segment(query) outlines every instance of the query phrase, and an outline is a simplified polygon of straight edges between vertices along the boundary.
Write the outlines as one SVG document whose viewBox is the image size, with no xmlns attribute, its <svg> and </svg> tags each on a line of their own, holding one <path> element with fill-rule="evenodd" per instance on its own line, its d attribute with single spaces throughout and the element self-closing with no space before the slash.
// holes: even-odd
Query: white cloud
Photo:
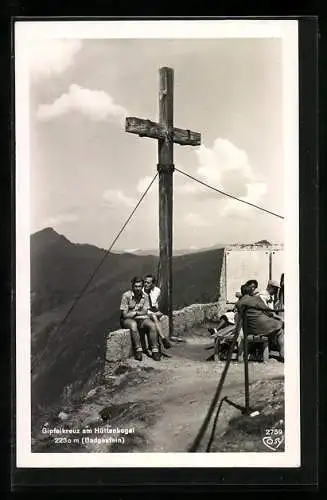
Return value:
<svg viewBox="0 0 327 500">
<path fill-rule="evenodd" d="M 108 189 L 110 190 L 106 190 L 103 194 L 102 197 L 105 202 L 106 206 L 110 208 L 117 208 L 117 206 L 125 206 L 129 208 L 133 208 L 136 204 L 136 200 L 134 198 L 126 196 L 121 190 L 114 190 Z"/>
<path fill-rule="evenodd" d="M 218 137 L 214 142 L 212 149 L 202 145 L 195 151 L 200 165 L 196 173 L 201 176 L 202 179 L 209 183 L 214 183 L 217 188 L 223 188 L 223 178 L 224 174 L 228 173 L 231 175 L 240 175 L 250 181 L 255 180 L 255 176 L 251 166 L 249 164 L 247 155 L 245 151 L 237 147 L 227 140 Z"/>
<path fill-rule="evenodd" d="M 73 64 L 75 57 L 82 47 L 82 40 L 48 39 L 40 40 L 36 39 L 31 41 L 27 48 L 30 73 L 32 80 L 36 80 L 40 78 L 46 78 L 50 77 L 54 74 L 60 74 Z"/>
<path fill-rule="evenodd" d="M 259 202 L 267 192 L 267 187 L 265 183 L 260 181 L 249 163 L 246 152 L 225 139 L 217 138 L 214 143 L 212 148 L 201 145 L 196 151 L 196 153 L 199 164 L 196 174 L 200 179 L 216 188 L 241 199 L 255 204 Z M 235 200 L 225 198 L 225 202 L 219 205 L 219 214 L 226 214 L 233 210 L 244 210 L 246 205 Z"/>
<path fill-rule="evenodd" d="M 71 84 L 67 93 L 63 94 L 51 104 L 43 104 L 38 107 L 37 116 L 40 120 L 50 120 L 58 117 L 73 111 L 77 111 L 95 121 L 116 120 L 120 122 L 127 115 L 127 110 L 122 106 L 115 104 L 114 100 L 110 95 L 103 91 L 86 89 L 76 84 Z"/>
<path fill-rule="evenodd" d="M 141 178 L 138 183 L 136 189 L 138 193 L 143 194 L 149 186 L 153 178 L 154 177 L 148 176 L 144 176 L 146 177 Z M 155 185 L 153 184 L 150 189 L 150 191 L 146 194 L 150 194 L 150 192 L 154 192 L 155 188 Z"/>
<path fill-rule="evenodd" d="M 59 214 L 58 216 L 50 217 L 43 222 L 42 226 L 47 227 L 54 227 L 62 225 L 68 223 L 72 222 L 76 222 L 79 218 L 76 214 Z"/>
<path fill-rule="evenodd" d="M 262 198 L 267 192 L 267 185 L 264 183 L 255 182 L 257 183 L 247 184 L 247 195 L 239 198 L 242 200 L 256 205 L 258 205 Z M 251 206 L 232 199 L 228 199 L 226 203 L 222 209 L 221 215 L 230 215 L 237 212 L 248 210 L 252 208 Z"/>
<path fill-rule="evenodd" d="M 211 225 L 206 218 L 205 220 L 200 214 L 189 212 L 184 218 L 184 223 L 192 227 L 207 227 L 211 226 Z"/>
<path fill-rule="evenodd" d="M 176 193 L 188 195 L 186 194 L 196 194 L 200 192 L 205 192 L 207 188 L 204 186 L 200 184 L 195 181 L 191 182 L 188 182 L 183 184 L 177 185 L 174 187 Z"/>
<path fill-rule="evenodd" d="M 256 203 L 261 197 L 267 193 L 267 185 L 264 183 L 257 182 L 255 183 L 249 184 L 247 185 L 248 189 L 248 193 L 246 197 L 245 196 L 245 201 L 248 201 L 252 203 Z"/>
</svg>

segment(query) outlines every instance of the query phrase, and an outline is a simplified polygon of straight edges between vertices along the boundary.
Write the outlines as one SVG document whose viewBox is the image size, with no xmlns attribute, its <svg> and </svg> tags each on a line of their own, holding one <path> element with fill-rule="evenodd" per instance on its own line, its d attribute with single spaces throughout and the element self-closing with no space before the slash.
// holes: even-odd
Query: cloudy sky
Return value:
<svg viewBox="0 0 327 500">
<path fill-rule="evenodd" d="M 174 162 L 178 168 L 224 191 L 283 215 L 282 61 L 281 42 L 278 38 L 181 39 L 144 40 L 140 39 L 48 40 L 30 46 L 30 136 L 31 232 L 50 226 L 74 242 L 88 243 L 107 248 L 156 172 L 157 156 L 157 141 L 124 132 L 125 116 L 134 116 L 158 120 L 158 71 L 161 66 L 171 66 L 175 72 L 174 112 L 175 126 L 201 132 L 202 142 L 200 147 L 174 146 Z M 175 172 L 174 177 L 174 249 L 205 247 L 221 243 L 252 242 L 263 239 L 275 242 L 283 242 L 283 221 L 220 195 Z M 155 183 L 114 249 L 155 249 L 158 244 L 158 184 Z"/>
</svg>

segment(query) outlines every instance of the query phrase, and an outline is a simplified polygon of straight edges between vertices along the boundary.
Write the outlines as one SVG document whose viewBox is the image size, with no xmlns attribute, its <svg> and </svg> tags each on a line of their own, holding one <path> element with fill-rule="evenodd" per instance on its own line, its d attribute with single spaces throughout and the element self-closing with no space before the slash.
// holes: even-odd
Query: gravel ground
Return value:
<svg viewBox="0 0 327 500">
<path fill-rule="evenodd" d="M 58 419 L 58 413 L 45 415 L 42 424 L 33 432 L 32 447 L 33 452 L 100 452 L 186 452 L 193 441 L 206 415 L 224 367 L 223 362 L 207 361 L 212 351 L 206 349 L 213 344 L 204 328 L 196 330 L 182 343 L 176 343 L 158 363 L 145 355 L 141 362 L 130 359 L 113 369 L 111 378 L 103 385 L 96 388 L 83 400 L 61 409 L 62 415 Z M 260 413 L 254 417 L 246 417 L 233 407 L 224 403 L 221 410 L 210 448 L 210 452 L 274 452 L 278 444 L 278 451 L 284 451 L 282 439 L 269 442 L 270 432 L 278 437 L 283 436 L 284 402 L 284 365 L 271 358 L 267 363 L 249 363 L 250 393 L 250 406 Z M 244 405 L 244 364 L 233 362 L 230 366 L 221 396 L 226 396 L 237 404 Z M 124 442 L 108 442 L 108 438 L 116 439 L 116 435 L 108 434 L 110 428 L 131 429 L 129 434 L 120 434 Z M 206 451 L 213 427 L 215 412 L 198 451 Z M 50 436 L 43 431 L 54 427 L 74 430 L 75 434 L 58 434 Z M 88 436 L 89 441 L 81 440 Z M 267 444 L 272 443 L 270 449 Z"/>
</svg>

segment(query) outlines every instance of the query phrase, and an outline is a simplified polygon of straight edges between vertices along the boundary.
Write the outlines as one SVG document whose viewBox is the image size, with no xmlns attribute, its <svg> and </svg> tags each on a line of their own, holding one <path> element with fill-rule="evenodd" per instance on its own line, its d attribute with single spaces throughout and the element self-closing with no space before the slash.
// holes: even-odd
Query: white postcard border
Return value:
<svg viewBox="0 0 327 500">
<path fill-rule="evenodd" d="M 299 167 L 298 148 L 299 141 L 298 132 L 299 121 L 298 110 L 298 24 L 296 20 L 244 20 L 181 21 L 16 21 L 15 30 L 16 184 L 16 427 L 17 467 L 104 467 L 297 467 L 301 466 L 300 453 L 300 413 L 299 292 L 299 235 L 298 205 L 299 201 L 298 178 Z M 27 62 L 27 52 L 28 42 L 48 38 L 75 39 L 127 38 L 237 38 L 263 38 L 270 37 L 283 38 L 283 98 L 284 152 L 285 176 L 284 180 L 285 196 L 285 267 L 287 275 L 285 324 L 286 328 L 285 343 L 285 452 L 281 453 L 118 453 L 109 454 L 84 453 L 31 453 L 31 357 L 30 340 L 31 336 L 30 321 L 30 214 L 29 207 L 30 191 L 29 168 L 29 76 Z"/>
</svg>

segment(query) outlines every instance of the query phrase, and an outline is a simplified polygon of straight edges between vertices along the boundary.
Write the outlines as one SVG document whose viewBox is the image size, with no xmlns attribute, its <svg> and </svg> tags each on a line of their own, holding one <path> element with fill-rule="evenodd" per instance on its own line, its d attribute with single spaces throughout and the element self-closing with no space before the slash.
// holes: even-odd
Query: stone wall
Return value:
<svg viewBox="0 0 327 500">
<path fill-rule="evenodd" d="M 282 243 L 274 243 L 272 244 L 267 245 L 255 244 L 236 244 L 228 245 L 225 247 L 225 251 L 241 250 L 244 251 L 255 251 L 260 250 L 272 252 L 277 251 L 283 251 L 284 249 L 284 244 Z"/>
<path fill-rule="evenodd" d="M 245 257 L 247 253 L 254 253 L 258 251 L 273 253 L 283 251 L 283 244 L 263 245 L 240 245 L 236 244 L 225 247 L 219 280 L 217 284 L 218 294 L 218 302 L 206 304 L 194 304 L 173 312 L 173 323 L 174 335 L 181 336 L 186 336 L 192 327 L 203 323 L 217 320 L 226 309 L 230 309 L 235 301 L 235 291 L 239 291 L 239 288 L 242 282 L 252 276 L 240 276 L 242 269 L 237 269 L 237 276 L 234 276 L 227 264 L 227 255 L 232 252 L 244 251 Z M 131 348 L 130 335 L 128 330 L 122 329 L 110 332 L 106 335 L 106 367 L 126 359 L 132 355 Z M 227 304 L 228 289 L 231 288 L 231 282 L 236 281 L 235 286 L 231 295 L 232 300 Z M 168 317 L 162 318 L 162 328 L 166 334 L 168 330 Z"/>
<path fill-rule="evenodd" d="M 218 299 L 221 303 L 225 305 L 227 301 L 227 284 L 226 263 L 226 249 L 224 249 L 224 253 L 221 268 L 219 282 L 219 294 Z"/>
<path fill-rule="evenodd" d="M 201 325 L 208 322 L 216 322 L 223 312 L 225 307 L 224 301 L 218 301 L 218 302 L 206 304 L 194 304 L 173 312 L 173 325 L 174 335 L 181 337 L 186 337 L 192 327 Z M 106 345 L 105 374 L 110 372 L 110 365 L 124 360 L 132 355 L 131 344 L 129 330 L 125 329 L 120 329 L 108 333 L 106 337 Z M 167 336 L 168 332 L 168 317 L 164 316 L 161 321 L 163 331 Z"/>
</svg>

